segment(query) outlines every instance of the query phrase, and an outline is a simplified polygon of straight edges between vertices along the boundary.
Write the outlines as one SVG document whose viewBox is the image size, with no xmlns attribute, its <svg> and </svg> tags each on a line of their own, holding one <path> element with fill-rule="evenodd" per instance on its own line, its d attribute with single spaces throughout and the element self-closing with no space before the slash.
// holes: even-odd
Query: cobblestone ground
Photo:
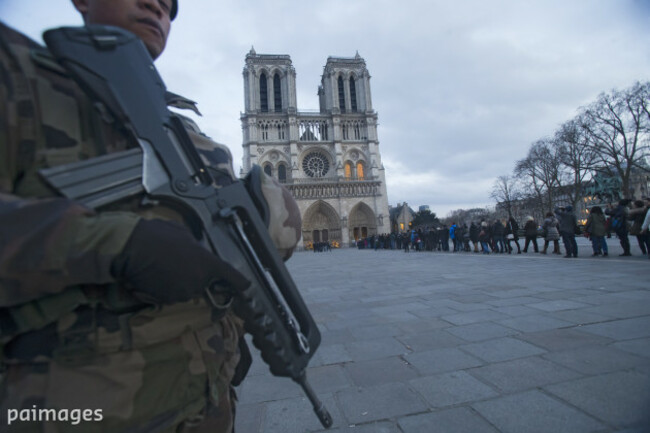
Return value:
<svg viewBox="0 0 650 433">
<path fill-rule="evenodd" d="M 381 251 L 345 249 L 324 253 L 299 252 L 287 263 L 322 332 L 322 344 L 308 368 L 308 378 L 334 418 L 333 432 L 377 433 L 588 432 L 650 433 L 650 259 L 640 255 L 634 239 L 633 257 L 620 257 L 616 239 L 610 239 L 610 258 L 593 257 L 585 239 L 580 239 L 580 258 L 572 259 L 531 253 L 518 255 L 459 253 Z M 299 387 L 288 379 L 272 377 L 257 354 L 248 377 L 240 389 L 236 433 L 284 432 L 324 432 Z"/>
</svg>

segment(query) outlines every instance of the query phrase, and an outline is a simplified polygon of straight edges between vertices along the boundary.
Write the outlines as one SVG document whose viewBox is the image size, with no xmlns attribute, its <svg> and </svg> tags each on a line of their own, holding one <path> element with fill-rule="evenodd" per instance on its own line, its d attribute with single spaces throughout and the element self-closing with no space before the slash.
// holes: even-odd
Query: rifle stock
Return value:
<svg viewBox="0 0 650 433">
<path fill-rule="evenodd" d="M 132 132 L 141 147 L 122 152 L 40 171 L 41 176 L 62 195 L 94 208 L 104 206 L 134 195 L 146 193 L 147 197 L 179 210 L 201 229 L 202 238 L 213 253 L 251 279 L 252 285 L 236 297 L 235 312 L 245 321 L 245 326 L 273 375 L 289 377 L 299 384 L 308 396 L 321 423 L 328 428 L 332 425 L 332 419 L 307 382 L 305 372 L 308 363 L 320 343 L 320 333 L 295 284 L 269 236 L 265 225 L 244 183 L 238 180 L 227 186 L 216 188 L 180 120 L 168 111 L 164 97 L 165 86 L 140 40 L 125 30 L 106 26 L 73 27 L 45 31 L 44 39 L 56 59 L 94 100 L 104 105 L 116 120 Z"/>
</svg>

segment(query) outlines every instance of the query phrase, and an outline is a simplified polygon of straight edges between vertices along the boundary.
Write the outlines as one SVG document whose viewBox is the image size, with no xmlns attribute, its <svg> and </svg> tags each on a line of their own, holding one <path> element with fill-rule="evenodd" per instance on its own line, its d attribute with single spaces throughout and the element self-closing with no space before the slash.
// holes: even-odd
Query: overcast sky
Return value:
<svg viewBox="0 0 650 433">
<path fill-rule="evenodd" d="M 384 0 L 250 0 L 246 1 L 180 0 L 178 18 L 174 21 L 167 49 L 156 64 L 169 89 L 197 101 L 204 117 L 195 119 L 208 135 L 232 148 L 236 171 L 241 166 L 242 140 L 239 114 L 244 108 L 242 71 L 246 54 L 253 45 L 258 54 L 289 54 L 297 73 L 298 109 L 318 109 L 317 89 L 327 56 L 353 57 L 357 51 L 365 60 L 370 73 L 373 104 L 379 116 L 379 142 L 386 173 L 389 204 L 407 201 L 413 208 L 426 203 L 441 217 L 454 209 L 493 205 L 489 196 L 495 177 L 512 172 L 515 161 L 524 157 L 532 141 L 554 133 L 558 125 L 574 116 L 578 107 L 594 100 L 600 92 L 625 88 L 650 78 L 650 0 L 407 0 L 400 2 Z M 82 23 L 69 0 L 0 0 L 0 19 L 40 41 L 42 28 Z"/>
</svg>

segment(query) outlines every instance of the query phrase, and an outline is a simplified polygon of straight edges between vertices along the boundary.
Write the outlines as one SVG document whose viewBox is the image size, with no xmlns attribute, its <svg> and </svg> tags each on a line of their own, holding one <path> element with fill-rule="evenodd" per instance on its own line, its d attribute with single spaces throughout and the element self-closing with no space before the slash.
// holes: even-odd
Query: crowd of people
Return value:
<svg viewBox="0 0 650 433">
<path fill-rule="evenodd" d="M 330 243 L 331 242 L 326 241 L 324 242 L 315 242 L 311 245 L 311 249 L 316 253 L 317 252 L 330 252 L 332 247 Z"/>
<path fill-rule="evenodd" d="M 376 235 L 357 240 L 356 245 L 358 249 L 386 249 L 410 251 L 441 251 L 513 254 L 528 253 L 530 247 L 535 253 L 564 255 L 565 259 L 578 257 L 578 247 L 575 236 L 585 236 L 591 240 L 592 246 L 591 256 L 607 257 L 609 253 L 607 242 L 614 234 L 619 240 L 624 252 L 619 256 L 632 256 L 629 236 L 635 236 L 641 253 L 650 257 L 650 211 L 650 197 L 642 200 L 621 199 L 617 205 L 608 205 L 604 208 L 597 206 L 591 208 L 585 225 L 580 227 L 572 206 L 558 207 L 552 212 L 548 212 L 543 221 L 537 221 L 532 216 L 528 216 L 522 228 L 514 217 L 489 221 L 484 220 L 476 222 L 472 221 L 469 226 L 463 222 L 453 222 L 451 226 L 443 225 L 436 227 L 431 226 L 398 233 Z M 561 253 L 560 240 L 562 240 L 565 253 Z M 539 238 L 544 241 L 542 248 L 538 242 Z"/>
</svg>

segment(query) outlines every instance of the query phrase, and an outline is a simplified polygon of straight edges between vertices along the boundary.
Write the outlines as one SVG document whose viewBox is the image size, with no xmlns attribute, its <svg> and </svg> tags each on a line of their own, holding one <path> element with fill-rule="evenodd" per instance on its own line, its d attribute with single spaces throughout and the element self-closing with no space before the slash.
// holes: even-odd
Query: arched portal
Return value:
<svg viewBox="0 0 650 433">
<path fill-rule="evenodd" d="M 362 202 L 356 205 L 351 211 L 349 217 L 349 226 L 350 240 L 356 240 L 377 234 L 376 216 L 370 207 Z"/>
<path fill-rule="evenodd" d="M 308 208 L 303 217 L 303 225 L 302 230 L 305 247 L 314 242 L 341 242 L 341 229 L 339 217 L 333 207 L 323 201 L 317 201 Z"/>
</svg>

